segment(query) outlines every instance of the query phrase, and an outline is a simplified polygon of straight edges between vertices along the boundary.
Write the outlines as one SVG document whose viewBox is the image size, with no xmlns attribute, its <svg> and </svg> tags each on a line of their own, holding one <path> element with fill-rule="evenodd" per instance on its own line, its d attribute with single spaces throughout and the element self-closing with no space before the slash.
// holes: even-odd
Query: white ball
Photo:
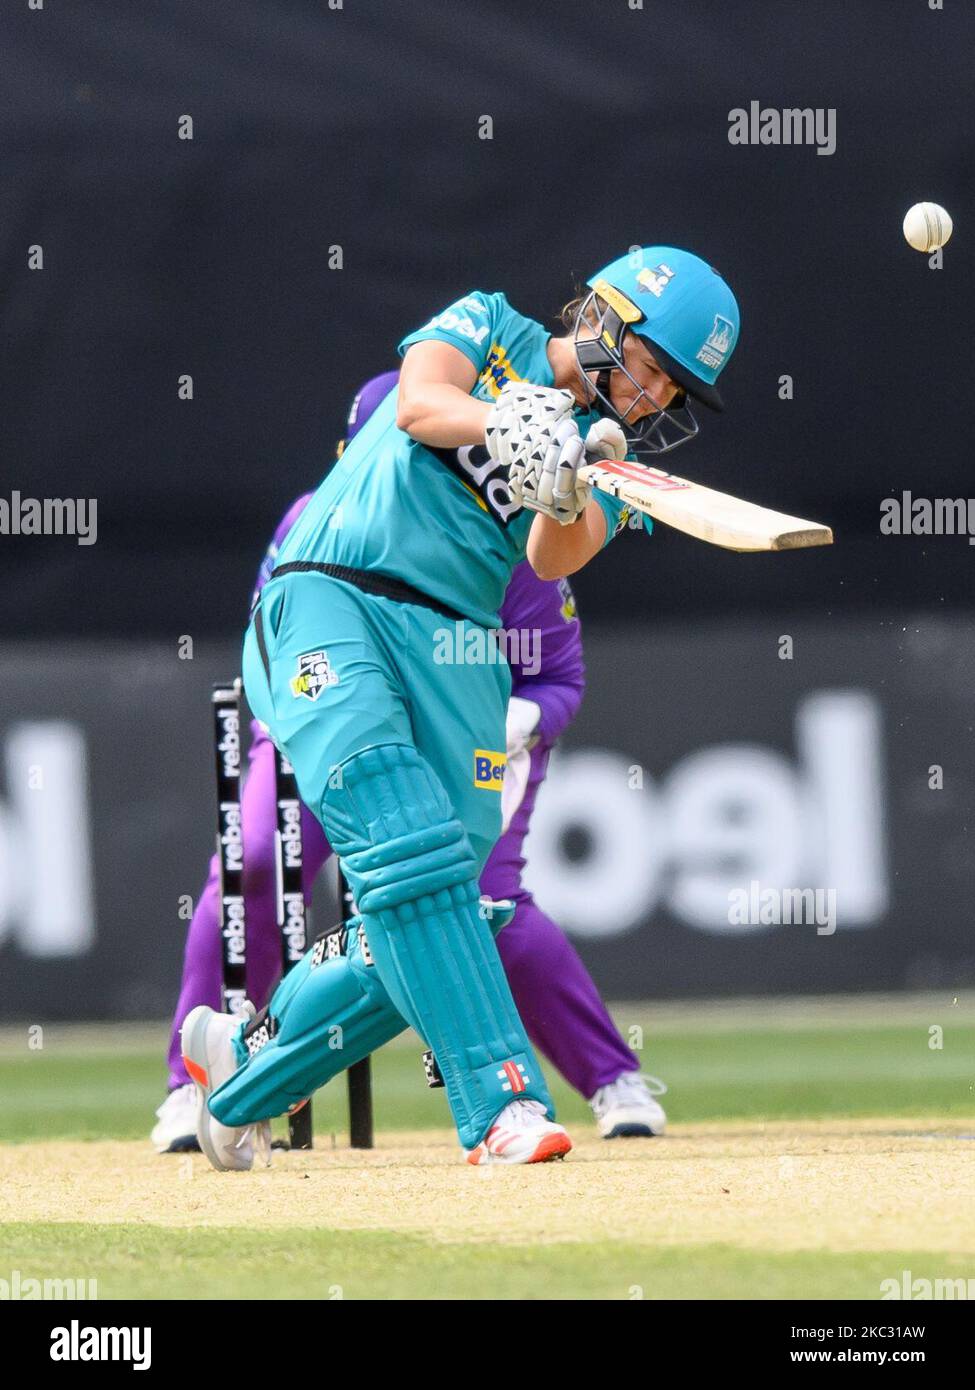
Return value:
<svg viewBox="0 0 975 1390">
<path fill-rule="evenodd" d="M 942 247 L 946 244 L 952 234 L 953 226 L 952 219 L 944 208 L 934 202 L 920 202 L 911 207 L 904 218 L 903 229 L 904 235 L 909 244 L 916 250 L 927 253 Z"/>
</svg>

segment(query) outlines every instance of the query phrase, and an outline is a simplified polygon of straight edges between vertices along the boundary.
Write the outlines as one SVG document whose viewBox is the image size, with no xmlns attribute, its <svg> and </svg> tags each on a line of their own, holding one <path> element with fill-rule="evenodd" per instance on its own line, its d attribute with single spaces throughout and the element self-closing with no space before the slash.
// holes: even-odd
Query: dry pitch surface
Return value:
<svg viewBox="0 0 975 1390">
<path fill-rule="evenodd" d="M 265 1232 L 297 1226 L 324 1231 L 393 1232 L 443 1244 L 489 1242 L 511 1246 L 609 1240 L 656 1246 L 719 1244 L 754 1250 L 847 1252 L 913 1250 L 959 1255 L 975 1255 L 975 1124 L 898 1120 L 683 1124 L 662 1140 L 607 1142 L 581 1134 L 567 1162 L 526 1168 L 472 1168 L 463 1162 L 451 1135 L 427 1131 L 380 1136 L 378 1149 L 368 1153 L 321 1146 L 312 1154 L 275 1153 L 273 1167 L 244 1174 L 217 1174 L 200 1155 L 157 1157 L 144 1141 L 40 1142 L 5 1147 L 0 1154 L 0 1220 L 13 1222 L 127 1224 L 176 1230 L 233 1227 Z"/>
</svg>

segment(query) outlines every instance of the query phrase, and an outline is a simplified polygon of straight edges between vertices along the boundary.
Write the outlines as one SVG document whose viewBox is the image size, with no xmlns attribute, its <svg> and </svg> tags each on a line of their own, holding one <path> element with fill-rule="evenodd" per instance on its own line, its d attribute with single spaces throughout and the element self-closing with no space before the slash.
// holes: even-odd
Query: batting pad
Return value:
<svg viewBox="0 0 975 1390">
<path fill-rule="evenodd" d="M 246 1042 L 240 1033 L 235 1043 L 240 1062 L 239 1070 L 211 1096 L 210 1111 L 223 1123 L 235 1127 L 278 1116 L 402 1032 L 407 1025 L 390 1000 L 359 931 L 361 919 L 357 917 L 319 938 L 304 959 L 281 980 L 262 1018 L 257 1020 Z M 480 899 L 479 912 L 495 936 L 515 916 L 516 904 L 510 900 L 493 900 Z"/>
<path fill-rule="evenodd" d="M 209 1110 L 221 1123 L 235 1127 L 278 1116 L 308 1097 L 335 1076 L 372 1053 L 405 1029 L 405 1019 L 392 1005 L 353 922 L 318 940 L 312 950 L 282 979 L 263 1016 L 239 1035 L 236 1045 L 242 1065 L 210 1098 Z M 347 954 L 337 954 L 340 938 L 344 936 Z M 337 953 L 328 953 L 333 941 Z"/>
<path fill-rule="evenodd" d="M 396 1010 L 410 1023 L 436 1055 L 462 1145 L 474 1149 L 509 1100 L 537 1099 L 554 1115 L 550 1096 L 516 1009 L 486 917 L 479 906 L 476 857 L 433 769 L 412 745 L 392 744 L 366 749 L 340 765 L 341 776 L 330 779 L 322 801 L 323 823 L 355 895 L 376 969 Z"/>
</svg>

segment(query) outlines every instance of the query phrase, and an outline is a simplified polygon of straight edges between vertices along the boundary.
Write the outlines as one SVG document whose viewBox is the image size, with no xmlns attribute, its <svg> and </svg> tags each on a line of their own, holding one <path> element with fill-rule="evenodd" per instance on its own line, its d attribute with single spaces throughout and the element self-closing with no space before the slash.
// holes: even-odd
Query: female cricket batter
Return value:
<svg viewBox="0 0 975 1390">
<path fill-rule="evenodd" d="M 509 658 L 513 680 L 506 727 L 508 763 L 502 787 L 503 834 L 492 851 L 480 879 L 482 895 L 516 902 L 516 914 L 496 940 L 517 1008 L 534 1043 L 592 1106 L 603 1137 L 648 1137 L 663 1133 L 667 1119 L 610 1017 L 585 966 L 561 929 L 541 910 L 522 883 L 524 839 L 553 744 L 575 716 L 585 683 L 580 626 L 568 582 L 541 581 L 525 561 L 516 567 L 501 609 L 502 628 L 537 640 L 522 642 Z M 261 727 L 253 720 L 248 774 L 242 798 L 245 888 L 247 903 L 247 995 L 261 1010 L 280 974 L 280 937 L 276 919 L 274 837 L 276 818 L 273 745 Z M 219 864 L 215 854 L 187 935 L 182 984 L 172 1026 L 169 1049 L 170 1087 L 151 1137 L 160 1154 L 196 1148 L 196 1088 L 189 1079 L 179 1047 L 183 1019 L 198 1003 L 220 1006 Z M 348 420 L 346 445 L 352 440 L 387 394 L 398 386 L 399 372 L 389 372 L 368 381 L 356 394 Z M 302 806 L 303 876 L 306 901 L 331 849 L 318 821 Z M 313 494 L 306 494 L 290 506 L 276 530 L 259 571 L 254 600 L 273 569 L 280 546 Z"/>
<path fill-rule="evenodd" d="M 537 1162 L 566 1154 L 572 1143 L 554 1119 L 550 1098 L 511 995 L 488 924 L 503 925 L 479 903 L 477 876 L 498 835 L 510 673 L 491 643 L 507 581 L 525 553 L 541 579 L 562 578 L 588 563 L 619 529 L 624 508 L 578 479 L 588 449 L 597 458 L 662 453 L 697 433 L 687 396 L 720 406 L 715 383 L 738 338 L 738 309 L 729 287 L 705 261 L 672 247 L 650 247 L 617 259 L 592 279 L 571 332 L 558 338 L 511 308 L 503 295 L 472 292 L 403 340 L 400 391 L 383 402 L 320 487 L 285 541 L 245 636 L 244 678 L 251 706 L 295 768 L 301 797 L 321 821 L 352 888 L 361 921 L 346 955 L 330 958 L 314 951 L 283 981 L 264 1017 L 247 1024 L 201 1005 L 183 1024 L 183 1055 L 204 1099 L 197 1133 L 202 1149 L 217 1168 L 251 1166 L 254 1125 L 286 1110 L 410 1023 L 435 1055 L 461 1142 L 470 1162 Z M 445 657 L 444 632 L 456 633 L 452 655 Z"/>
</svg>

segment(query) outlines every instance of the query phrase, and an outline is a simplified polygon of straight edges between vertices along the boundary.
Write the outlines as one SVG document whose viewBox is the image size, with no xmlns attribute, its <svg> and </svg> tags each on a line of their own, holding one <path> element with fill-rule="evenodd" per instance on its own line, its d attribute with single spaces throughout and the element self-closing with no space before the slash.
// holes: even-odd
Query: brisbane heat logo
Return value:
<svg viewBox="0 0 975 1390">
<path fill-rule="evenodd" d="M 711 332 L 696 355 L 698 359 L 708 367 L 719 368 L 733 345 L 735 332 L 734 325 L 726 318 L 716 313 Z"/>
</svg>

